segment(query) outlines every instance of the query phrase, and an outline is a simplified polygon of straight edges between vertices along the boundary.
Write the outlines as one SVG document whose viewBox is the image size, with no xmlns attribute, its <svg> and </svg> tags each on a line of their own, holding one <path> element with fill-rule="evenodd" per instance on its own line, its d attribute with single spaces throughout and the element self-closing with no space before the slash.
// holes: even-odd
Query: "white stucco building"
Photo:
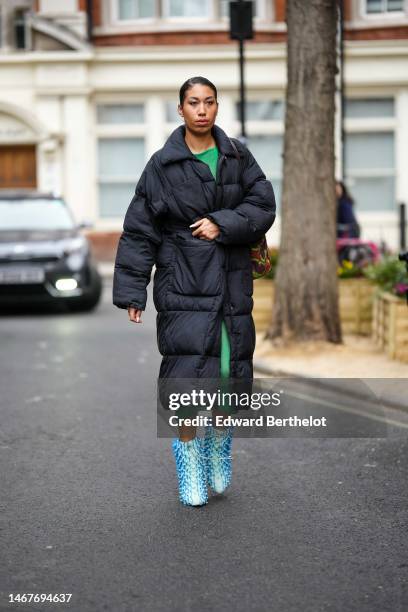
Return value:
<svg viewBox="0 0 408 612">
<path fill-rule="evenodd" d="M 217 123 L 231 135 L 239 135 L 237 42 L 228 40 L 228 23 L 225 17 L 225 2 L 185 0 L 172 9 L 172 2 L 159 2 L 161 14 L 152 13 L 151 3 L 128 0 L 89 2 L 78 0 L 2 2 L 0 70 L 0 188 L 29 187 L 64 195 L 78 221 L 92 220 L 96 232 L 120 231 L 125 212 L 146 161 L 180 122 L 176 109 L 179 86 L 189 77 L 201 74 L 217 84 L 220 105 Z M 408 202 L 408 2 L 401 1 L 400 10 L 388 10 L 388 2 L 349 2 L 346 12 L 345 78 L 346 106 L 346 179 L 355 200 L 365 239 L 384 240 L 394 249 L 398 248 L 398 202 Z M 250 148 L 274 186 L 279 201 L 281 184 L 285 81 L 286 77 L 283 2 L 260 0 L 256 3 L 255 40 L 246 45 L 247 127 Z M 269 238 L 272 244 L 279 244 L 279 217 Z M 92 40 L 87 39 L 87 22 L 92 19 Z M 337 139 L 338 173 L 341 157 Z"/>
</svg>

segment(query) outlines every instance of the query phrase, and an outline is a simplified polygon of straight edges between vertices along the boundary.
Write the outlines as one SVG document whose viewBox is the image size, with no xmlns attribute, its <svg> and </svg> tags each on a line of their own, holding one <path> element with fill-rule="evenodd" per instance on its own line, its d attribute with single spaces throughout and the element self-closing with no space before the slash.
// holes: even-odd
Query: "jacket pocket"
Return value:
<svg viewBox="0 0 408 612">
<path fill-rule="evenodd" d="M 214 241 L 208 241 L 197 238 L 184 236 L 181 234 L 175 236 L 174 245 L 175 252 L 173 263 L 173 273 L 172 292 L 188 296 L 215 296 L 220 294 L 221 290 L 221 273 L 219 251 L 218 244 Z"/>
</svg>

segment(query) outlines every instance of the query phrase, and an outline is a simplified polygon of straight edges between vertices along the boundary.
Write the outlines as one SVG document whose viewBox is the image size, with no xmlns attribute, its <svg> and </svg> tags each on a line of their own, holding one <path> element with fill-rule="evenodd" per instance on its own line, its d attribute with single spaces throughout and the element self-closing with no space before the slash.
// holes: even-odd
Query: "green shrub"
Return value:
<svg viewBox="0 0 408 612">
<path fill-rule="evenodd" d="M 394 257 L 387 256 L 379 263 L 368 266 L 364 269 L 364 275 L 378 285 L 381 290 L 391 293 L 403 298 L 408 290 L 408 281 L 405 263 L 400 261 Z"/>
</svg>

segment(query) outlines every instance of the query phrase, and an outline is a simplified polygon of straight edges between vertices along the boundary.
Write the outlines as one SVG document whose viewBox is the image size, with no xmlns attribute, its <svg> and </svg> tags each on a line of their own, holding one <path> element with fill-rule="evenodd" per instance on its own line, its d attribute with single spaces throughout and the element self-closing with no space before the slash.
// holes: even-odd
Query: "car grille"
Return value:
<svg viewBox="0 0 408 612">
<path fill-rule="evenodd" d="M 58 261 L 60 258 L 57 256 L 37 256 L 34 255 L 30 256 L 18 258 L 14 257 L 0 257 L 0 263 L 8 263 L 12 264 L 27 263 L 46 263 Z"/>
<path fill-rule="evenodd" d="M 5 285 L 0 285 L 0 298 L 3 297 L 11 298 L 21 296 L 50 296 L 44 285 L 39 284 L 9 285 L 3 284 Z"/>
</svg>

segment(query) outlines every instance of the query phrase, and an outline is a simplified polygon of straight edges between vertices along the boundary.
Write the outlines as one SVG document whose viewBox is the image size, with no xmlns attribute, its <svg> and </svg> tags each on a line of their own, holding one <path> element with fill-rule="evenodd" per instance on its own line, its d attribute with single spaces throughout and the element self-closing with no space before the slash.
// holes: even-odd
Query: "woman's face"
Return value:
<svg viewBox="0 0 408 612">
<path fill-rule="evenodd" d="M 218 110 L 218 104 L 215 99 L 214 93 L 212 89 L 206 85 L 196 84 L 186 91 L 183 103 L 183 106 L 178 105 L 178 111 L 181 117 L 183 117 L 187 128 L 194 133 L 203 135 L 211 130 L 216 118 Z"/>
<path fill-rule="evenodd" d="M 343 195 L 343 190 L 342 185 L 338 182 L 337 182 L 335 187 L 336 191 L 336 195 L 338 199 L 339 198 Z"/>
</svg>

